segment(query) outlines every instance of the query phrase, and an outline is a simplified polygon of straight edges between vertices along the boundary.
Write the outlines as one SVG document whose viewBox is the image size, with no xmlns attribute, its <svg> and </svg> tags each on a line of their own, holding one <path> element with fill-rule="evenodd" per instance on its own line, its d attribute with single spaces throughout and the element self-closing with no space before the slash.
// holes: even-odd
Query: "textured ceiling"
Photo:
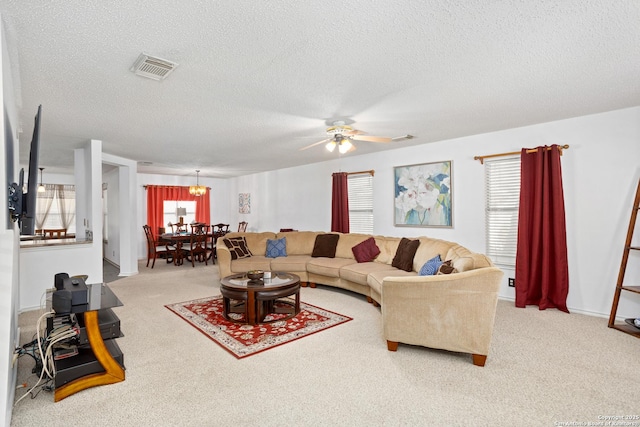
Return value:
<svg viewBox="0 0 640 427">
<path fill-rule="evenodd" d="M 202 176 L 225 177 L 318 162 L 338 157 L 320 145 L 304 151 L 298 149 L 325 138 L 325 129 L 332 121 L 342 119 L 368 134 L 393 137 L 410 134 L 416 138 L 388 143 L 356 142 L 357 150 L 349 156 L 640 105 L 640 1 L 632 0 L 485 1 L 324 0 L 320 2 L 235 0 L 231 1 L 193 1 L 0 0 L 0 13 L 5 24 L 20 110 L 21 163 L 26 163 L 36 106 L 43 104 L 41 166 L 54 169 L 72 167 L 72 151 L 90 139 L 103 140 L 103 152 L 151 164 L 138 166 L 140 172 L 191 175 L 199 168 Z M 180 64 L 166 80 L 158 82 L 134 75 L 129 69 L 142 51 Z"/>
</svg>

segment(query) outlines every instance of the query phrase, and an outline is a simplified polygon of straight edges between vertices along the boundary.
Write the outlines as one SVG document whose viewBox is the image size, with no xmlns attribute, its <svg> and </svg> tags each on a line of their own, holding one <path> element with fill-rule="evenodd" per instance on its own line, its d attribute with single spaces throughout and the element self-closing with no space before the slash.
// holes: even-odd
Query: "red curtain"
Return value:
<svg viewBox="0 0 640 427">
<path fill-rule="evenodd" d="M 540 310 L 555 308 L 568 313 L 566 302 L 569 288 L 565 214 L 560 156 L 560 150 L 556 144 L 549 147 L 537 147 L 535 151 L 523 149 L 521 155 L 521 181 L 516 262 L 516 306 L 538 305 Z"/>
<path fill-rule="evenodd" d="M 348 194 L 348 174 L 343 172 L 333 174 L 332 199 L 332 216 L 331 231 L 345 233 L 349 233 L 349 217 Z"/>
<path fill-rule="evenodd" d="M 189 193 L 189 187 L 175 186 L 163 186 L 147 185 L 147 223 L 155 235 L 157 235 L 159 228 L 167 226 L 163 222 L 163 204 L 165 200 L 196 201 L 195 221 L 210 224 L 210 193 L 208 188 L 204 195 L 200 196 L 194 196 Z"/>
</svg>

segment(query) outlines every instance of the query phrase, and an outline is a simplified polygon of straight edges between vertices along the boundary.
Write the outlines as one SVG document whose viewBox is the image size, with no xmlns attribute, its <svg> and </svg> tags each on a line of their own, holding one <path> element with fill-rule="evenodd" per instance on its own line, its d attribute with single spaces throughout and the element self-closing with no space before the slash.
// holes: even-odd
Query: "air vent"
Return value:
<svg viewBox="0 0 640 427">
<path fill-rule="evenodd" d="M 170 61 L 142 53 L 133 65 L 130 70 L 140 76 L 159 81 L 165 79 L 179 64 Z"/>
</svg>

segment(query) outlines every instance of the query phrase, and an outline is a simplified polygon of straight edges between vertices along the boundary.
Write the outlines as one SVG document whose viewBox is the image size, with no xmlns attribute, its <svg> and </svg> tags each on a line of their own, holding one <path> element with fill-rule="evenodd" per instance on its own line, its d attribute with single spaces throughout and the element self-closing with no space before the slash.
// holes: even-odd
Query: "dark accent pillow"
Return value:
<svg viewBox="0 0 640 427">
<path fill-rule="evenodd" d="M 371 237 L 352 247 L 352 251 L 356 260 L 358 263 L 369 262 L 373 261 L 380 253 L 379 247 L 377 246 L 373 237 Z"/>
<path fill-rule="evenodd" d="M 311 257 L 323 257 L 334 258 L 335 256 L 336 249 L 339 238 L 339 234 L 320 234 L 316 236 L 314 246 Z"/>
<path fill-rule="evenodd" d="M 286 246 L 286 239 L 287 238 L 283 237 L 279 239 L 268 239 L 267 243 L 265 256 L 268 258 L 287 257 Z"/>
<path fill-rule="evenodd" d="M 406 238 L 402 238 L 398 246 L 396 253 L 392 262 L 392 266 L 399 269 L 409 272 L 413 270 L 413 260 L 416 252 L 419 246 L 420 242 L 419 240 L 411 240 Z"/>
<path fill-rule="evenodd" d="M 453 268 L 452 262 L 451 260 L 447 260 L 442 263 L 442 265 L 438 268 L 437 275 L 451 274 L 456 273 L 459 271 L 454 267 Z"/>
<path fill-rule="evenodd" d="M 231 254 L 232 260 L 251 257 L 253 255 L 248 248 L 245 237 L 232 237 L 228 238 L 224 238 L 223 241 L 229 250 Z"/>
<path fill-rule="evenodd" d="M 419 276 L 435 275 L 442 264 L 441 258 L 439 254 L 427 261 L 422 267 L 419 272 Z"/>
</svg>

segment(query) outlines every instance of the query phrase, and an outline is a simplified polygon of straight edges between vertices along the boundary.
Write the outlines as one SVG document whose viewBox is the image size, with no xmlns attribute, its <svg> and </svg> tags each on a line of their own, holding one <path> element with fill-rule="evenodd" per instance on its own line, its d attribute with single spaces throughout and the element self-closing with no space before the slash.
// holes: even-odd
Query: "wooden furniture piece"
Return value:
<svg viewBox="0 0 640 427">
<path fill-rule="evenodd" d="M 229 233 L 229 224 L 219 223 L 211 226 L 212 232 L 212 240 L 211 244 L 212 252 L 212 260 L 215 265 L 217 257 L 217 239 Z"/>
<path fill-rule="evenodd" d="M 185 223 L 176 223 L 174 224 L 172 223 L 167 224 L 172 228 L 171 232 L 175 234 L 180 233 L 184 233 L 188 232 L 188 225 Z"/>
<path fill-rule="evenodd" d="M 45 238 L 63 238 L 67 236 L 67 230 L 66 228 L 62 228 L 60 229 L 44 229 L 43 228 L 42 233 Z"/>
<path fill-rule="evenodd" d="M 201 262 L 205 262 L 205 265 L 208 265 L 208 259 L 210 255 L 209 249 L 207 247 L 207 242 L 210 238 L 209 227 L 208 225 L 197 223 L 199 224 L 192 224 L 188 250 L 186 252 L 188 258 L 191 262 L 193 267 L 195 267 L 195 261 Z"/>
<path fill-rule="evenodd" d="M 153 259 L 151 268 L 154 267 L 156 258 L 165 258 L 167 261 L 167 263 L 171 262 L 173 255 L 175 251 L 175 247 L 164 242 L 157 240 L 153 234 L 150 226 L 144 225 L 143 227 L 145 234 L 147 242 L 147 262 L 146 266 L 149 267 L 149 261 Z"/>
<path fill-rule="evenodd" d="M 97 284 L 88 284 L 88 304 L 83 306 L 87 310 L 76 313 L 77 316 L 84 316 L 84 324 L 90 347 L 84 357 L 74 356 L 56 361 L 56 369 L 54 401 L 58 402 L 63 399 L 82 390 L 92 387 L 120 382 L 125 380 L 124 366 L 115 359 L 123 360 L 123 356 L 114 339 L 109 339 L 105 342 L 102 335 L 98 317 L 100 311 L 123 305 L 122 303 L 106 284 L 99 283 Z M 66 370 L 81 372 L 90 370 L 86 368 L 77 370 L 77 364 L 81 363 L 87 365 L 87 356 L 94 366 L 97 361 L 104 371 L 81 376 L 63 384 L 59 378 L 64 376 Z"/>
<path fill-rule="evenodd" d="M 265 317 L 269 314 L 274 312 L 288 314 L 288 317 L 276 320 L 286 320 L 300 313 L 300 277 L 294 274 L 281 272 L 271 272 L 271 278 L 267 279 L 250 280 L 245 273 L 236 274 L 225 277 L 221 281 L 220 291 L 223 297 L 223 314 L 226 319 L 234 322 L 238 321 L 229 316 L 230 313 L 244 313 L 244 323 L 254 325 L 265 322 Z M 295 294 L 295 303 L 283 302 L 291 308 L 275 310 L 275 301 Z M 238 305 L 232 306 L 231 301 L 239 301 Z"/>
<path fill-rule="evenodd" d="M 184 233 L 166 233 L 160 236 L 162 241 L 167 242 L 168 246 L 166 247 L 173 247 L 173 252 L 172 257 L 174 265 L 182 265 L 184 262 L 184 260 L 187 256 L 187 249 L 184 248 L 184 244 L 190 242 L 191 238 L 191 233 L 186 232 Z"/>
<path fill-rule="evenodd" d="M 640 284 L 632 285 L 625 285 L 624 279 L 629 256 L 631 251 L 640 251 L 640 246 L 632 246 L 632 242 L 637 218 L 640 207 L 640 179 L 638 183 L 627 234 L 615 292 L 610 315 L 608 323 L 608 327 L 621 331 L 634 336 L 640 338 L 640 328 L 636 327 L 633 322 L 634 319 L 626 319 L 625 323 L 615 324 L 618 306 L 622 291 L 627 291 L 640 294 Z"/>
<path fill-rule="evenodd" d="M 249 224 L 245 221 L 241 221 L 239 224 L 238 228 L 238 232 L 246 232 L 247 224 Z"/>
</svg>

